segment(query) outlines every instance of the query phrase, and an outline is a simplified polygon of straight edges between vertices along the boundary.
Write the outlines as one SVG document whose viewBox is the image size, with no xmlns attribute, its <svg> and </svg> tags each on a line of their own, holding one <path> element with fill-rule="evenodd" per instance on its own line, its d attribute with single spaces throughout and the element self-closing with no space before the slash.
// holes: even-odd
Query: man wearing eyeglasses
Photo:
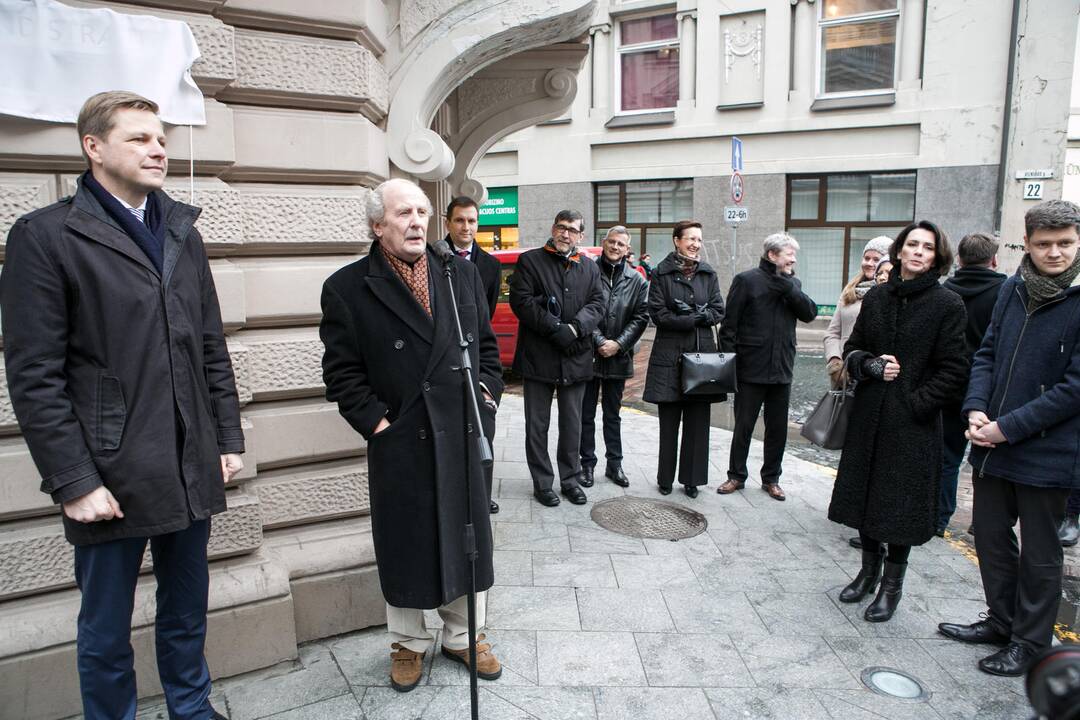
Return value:
<svg viewBox="0 0 1080 720">
<path fill-rule="evenodd" d="M 557 460 L 562 495 L 575 504 L 584 504 L 588 500 L 580 485 L 581 468 L 579 455 L 583 398 L 587 382 L 593 378 L 592 337 L 603 315 L 603 296 L 598 265 L 577 252 L 577 245 L 583 236 L 584 222 L 581 214 L 573 210 L 562 210 L 557 214 L 547 244 L 521 254 L 510 281 L 509 296 L 511 309 L 519 320 L 519 331 L 513 369 L 523 376 L 526 425 L 526 456 L 537 501 L 549 508 L 558 505 L 561 498 L 553 491 L 554 475 L 548 452 L 547 440 L 553 394 L 558 397 L 558 437 Z"/>
</svg>

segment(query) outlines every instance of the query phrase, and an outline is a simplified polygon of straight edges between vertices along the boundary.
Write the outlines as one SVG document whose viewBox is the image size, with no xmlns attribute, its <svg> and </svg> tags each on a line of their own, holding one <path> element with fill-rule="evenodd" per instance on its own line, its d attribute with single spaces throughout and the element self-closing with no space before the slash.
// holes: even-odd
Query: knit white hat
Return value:
<svg viewBox="0 0 1080 720">
<path fill-rule="evenodd" d="M 894 241 L 893 238 L 886 236 L 878 236 L 867 242 L 863 250 L 863 255 L 868 251 L 874 251 L 883 256 L 888 255 L 890 248 Z"/>
</svg>

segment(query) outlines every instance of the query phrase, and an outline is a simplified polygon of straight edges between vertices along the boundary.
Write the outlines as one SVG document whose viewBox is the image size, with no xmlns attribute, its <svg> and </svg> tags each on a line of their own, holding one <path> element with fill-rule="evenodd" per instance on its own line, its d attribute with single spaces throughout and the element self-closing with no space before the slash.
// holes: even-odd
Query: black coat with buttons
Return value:
<svg viewBox="0 0 1080 720">
<path fill-rule="evenodd" d="M 591 380 L 593 376 L 593 335 L 604 312 L 604 300 L 597 263 L 579 254 L 571 260 L 541 247 L 522 253 L 519 258 L 509 284 L 509 303 L 519 322 L 519 331 L 513 369 L 527 379 L 563 385 Z M 565 347 L 559 346 L 558 335 L 562 325 L 573 325 L 577 339 Z"/>
<path fill-rule="evenodd" d="M 428 315 L 384 257 L 377 242 L 368 256 L 334 273 L 323 285 L 320 335 L 325 347 L 323 370 L 327 399 L 337 403 L 341 415 L 367 440 L 368 478 L 374 548 L 384 597 L 393 607 L 432 608 L 452 601 L 469 591 L 469 577 L 463 537 L 466 516 L 465 483 L 468 476 L 477 549 L 476 588 L 484 591 L 493 583 L 492 540 L 484 478 L 471 436 L 467 438 L 463 428 L 464 391 L 457 367 L 461 360 L 443 265 L 429 249 L 427 256 L 434 317 Z M 497 342 L 490 324 L 483 284 L 475 265 L 455 256 L 449 258 L 462 328 L 469 345 L 473 381 L 479 399 L 481 382 L 498 402 L 503 387 Z M 374 430 L 384 416 L 391 425 L 375 435 Z M 467 476 L 465 468 L 466 450 L 470 451 Z M 494 412 L 481 402 L 481 413 Z"/>
<path fill-rule="evenodd" d="M 682 275 L 674 252 L 663 259 L 652 273 L 648 296 L 649 314 L 657 329 L 649 360 L 643 400 L 653 403 L 680 402 L 684 400 L 681 390 L 679 365 L 682 354 L 697 349 L 707 352 L 715 352 L 714 328 L 724 317 L 724 303 L 716 273 L 706 262 L 700 262 L 694 274 L 688 278 Z M 693 308 L 704 304 L 711 323 L 707 326 L 697 326 L 694 316 L 679 314 L 675 304 L 680 300 Z M 718 401 L 726 399 L 722 394 L 702 401 Z"/>
</svg>

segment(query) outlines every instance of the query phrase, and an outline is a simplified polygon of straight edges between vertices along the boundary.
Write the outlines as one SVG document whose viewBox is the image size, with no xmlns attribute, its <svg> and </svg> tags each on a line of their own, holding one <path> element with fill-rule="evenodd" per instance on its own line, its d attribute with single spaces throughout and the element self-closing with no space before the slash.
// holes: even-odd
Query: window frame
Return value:
<svg viewBox="0 0 1080 720">
<path fill-rule="evenodd" d="M 594 218 L 593 233 L 592 237 L 593 245 L 601 245 L 595 234 L 603 227 L 609 228 L 621 224 L 629 230 L 639 229 L 639 247 L 634 247 L 631 243 L 631 250 L 637 258 L 646 251 L 647 241 L 647 229 L 663 229 L 670 232 L 678 218 L 670 222 L 646 223 L 629 223 L 625 221 L 626 215 L 626 185 L 635 183 L 665 181 L 690 183 L 691 192 L 693 192 L 693 177 L 685 177 L 681 178 L 659 178 L 655 180 L 593 181 Z M 599 190 L 600 186 L 619 186 L 619 219 L 600 221 L 599 216 Z"/>
<path fill-rule="evenodd" d="M 895 94 L 899 80 L 900 52 L 902 45 L 902 0 L 897 0 L 896 10 L 874 11 L 857 14 L 834 19 L 823 18 L 825 1 L 818 3 L 815 37 L 815 99 L 854 98 L 880 96 Z M 895 48 L 894 52 L 892 85 L 888 88 L 843 92 L 825 93 L 824 88 L 824 77 L 823 72 L 824 54 L 823 41 L 825 28 L 896 18 Z"/>
<path fill-rule="evenodd" d="M 613 37 L 614 43 L 613 64 L 615 107 L 615 116 L 630 116 L 675 111 L 678 104 L 672 106 L 631 110 L 624 110 L 621 83 L 622 55 L 667 48 L 675 48 L 679 54 L 680 74 L 682 60 L 682 23 L 678 22 L 678 16 L 674 7 L 660 10 L 653 10 L 621 16 L 613 19 Z M 622 43 L 622 28 L 624 22 L 642 19 L 670 14 L 676 18 L 676 33 L 674 38 L 631 45 L 624 47 Z"/>
<path fill-rule="evenodd" d="M 785 228 L 795 230 L 799 228 L 844 228 L 844 237 L 842 278 L 849 278 L 851 273 L 849 266 L 852 228 L 874 227 L 893 228 L 899 225 L 905 226 L 914 221 L 914 208 L 911 220 L 866 221 L 848 220 L 840 221 L 827 219 L 828 180 L 829 176 L 854 175 L 864 175 L 870 177 L 877 175 L 914 175 L 915 181 L 914 194 L 917 198 L 918 180 L 918 170 L 914 169 L 847 172 L 817 173 L 791 173 L 786 175 L 785 188 Z M 804 179 L 818 179 L 818 216 L 812 219 L 791 219 L 792 203 L 792 181 Z M 867 195 L 867 217 L 869 217 L 869 204 L 873 199 L 872 180 Z"/>
</svg>

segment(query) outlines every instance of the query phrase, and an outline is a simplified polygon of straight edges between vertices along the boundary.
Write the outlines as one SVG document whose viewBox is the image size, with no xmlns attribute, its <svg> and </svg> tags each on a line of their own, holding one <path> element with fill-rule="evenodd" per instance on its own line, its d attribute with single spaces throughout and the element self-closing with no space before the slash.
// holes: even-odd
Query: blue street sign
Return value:
<svg viewBox="0 0 1080 720">
<path fill-rule="evenodd" d="M 743 171 L 743 146 L 742 142 L 738 137 L 732 136 L 731 141 L 731 161 L 732 171 L 739 172 Z"/>
</svg>

